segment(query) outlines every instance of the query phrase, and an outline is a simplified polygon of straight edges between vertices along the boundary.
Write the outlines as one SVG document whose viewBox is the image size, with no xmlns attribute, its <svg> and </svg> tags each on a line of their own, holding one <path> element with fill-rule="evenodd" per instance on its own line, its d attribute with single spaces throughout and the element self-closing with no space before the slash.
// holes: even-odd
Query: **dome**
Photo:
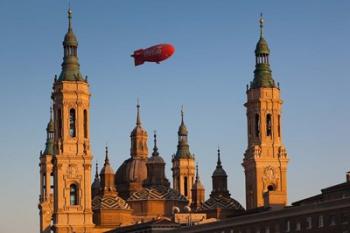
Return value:
<svg viewBox="0 0 350 233">
<path fill-rule="evenodd" d="M 269 54 L 270 52 L 267 42 L 263 37 L 262 37 L 261 36 L 256 46 L 255 53 L 256 55 L 263 54 Z"/>
<path fill-rule="evenodd" d="M 150 156 L 152 157 L 148 158 L 147 163 L 165 163 L 164 159 L 160 156 L 158 155 L 156 156 Z"/>
<path fill-rule="evenodd" d="M 187 135 L 188 133 L 188 131 L 186 126 L 183 121 L 182 123 L 181 121 L 181 124 L 179 128 L 178 133 L 180 135 Z"/>
<path fill-rule="evenodd" d="M 54 155 L 54 146 L 53 139 L 48 139 L 46 143 L 46 145 L 43 155 Z"/>
<path fill-rule="evenodd" d="M 134 129 L 132 131 L 130 137 L 141 136 L 148 136 L 147 133 L 147 131 L 140 125 L 136 125 Z"/>
<path fill-rule="evenodd" d="M 106 174 L 114 174 L 114 171 L 110 164 L 109 163 L 107 164 L 102 168 L 100 173 L 101 175 Z"/>
<path fill-rule="evenodd" d="M 69 30 L 65 35 L 63 44 L 66 45 L 70 45 L 77 46 L 78 44 L 77 38 L 76 37 L 72 30 Z"/>
<path fill-rule="evenodd" d="M 147 169 L 146 164 L 147 160 L 142 158 L 130 158 L 126 160 L 125 160 L 121 166 L 118 169 L 116 173 L 116 182 L 117 184 L 121 184 L 135 182 L 141 182 L 147 178 Z"/>
<path fill-rule="evenodd" d="M 53 118 L 51 118 L 47 126 L 47 132 L 54 132 L 54 123 L 52 119 Z"/>
<path fill-rule="evenodd" d="M 221 167 L 216 167 L 216 169 L 214 171 L 212 176 L 227 176 L 227 174 L 225 170 Z"/>
<path fill-rule="evenodd" d="M 46 155 L 54 155 L 54 124 L 52 116 L 52 107 L 50 110 L 50 120 L 47 126 L 46 131 L 47 135 L 47 139 L 45 149 L 43 154 Z"/>
</svg>

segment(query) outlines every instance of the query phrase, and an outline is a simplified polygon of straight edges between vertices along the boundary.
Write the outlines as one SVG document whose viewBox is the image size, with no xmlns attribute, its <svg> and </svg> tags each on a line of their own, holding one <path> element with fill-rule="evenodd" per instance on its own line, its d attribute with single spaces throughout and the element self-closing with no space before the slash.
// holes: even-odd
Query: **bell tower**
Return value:
<svg viewBox="0 0 350 233">
<path fill-rule="evenodd" d="M 192 200 L 192 195 L 191 190 L 193 185 L 195 181 L 195 158 L 193 153 L 192 155 L 189 149 L 188 138 L 188 131 L 186 126 L 184 122 L 184 118 L 183 109 L 181 111 L 181 123 L 178 132 L 178 140 L 177 151 L 175 155 L 174 154 L 172 159 L 173 187 L 174 189 L 179 192 L 187 198 L 190 205 Z"/>
<path fill-rule="evenodd" d="M 54 121 L 55 135 L 54 133 L 55 156 L 53 165 L 54 169 L 54 185 L 55 189 L 54 196 L 54 232 L 58 233 L 77 232 L 75 233 L 91 232 L 94 226 L 92 221 L 91 196 L 91 169 L 92 157 L 90 149 L 89 115 L 90 99 L 89 85 L 86 78 L 84 79 L 80 72 L 77 51 L 78 43 L 71 24 L 72 12 L 69 8 L 68 13 L 69 26 L 63 42 L 64 54 L 61 73 L 58 79 L 56 77 L 53 87 L 52 100 L 53 98 Z"/>
<path fill-rule="evenodd" d="M 286 150 L 282 142 L 281 123 L 281 109 L 283 102 L 280 97 L 280 87 L 275 85 L 275 81 L 273 80 L 269 62 L 269 57 L 270 51 L 267 42 L 263 36 L 263 27 L 264 21 L 261 15 L 260 22 L 260 38 L 256 46 L 255 54 L 256 56 L 256 65 L 254 73 L 254 79 L 247 88 L 247 101 L 244 106 L 247 110 L 248 136 L 248 147 L 246 150 L 242 164 L 245 170 L 246 190 L 246 209 L 256 208 L 264 205 L 264 198 L 268 198 L 270 205 L 281 205 L 283 206 L 287 204 L 287 170 L 288 158 Z"/>
<path fill-rule="evenodd" d="M 54 186 L 53 181 L 53 167 L 52 163 L 54 154 L 54 124 L 52 114 L 52 107 L 50 113 L 50 120 L 46 128 L 47 136 L 46 146 L 44 152 L 40 152 L 40 188 L 39 205 L 38 205 L 40 212 L 40 233 L 47 233 L 51 232 L 52 223 Z"/>
</svg>

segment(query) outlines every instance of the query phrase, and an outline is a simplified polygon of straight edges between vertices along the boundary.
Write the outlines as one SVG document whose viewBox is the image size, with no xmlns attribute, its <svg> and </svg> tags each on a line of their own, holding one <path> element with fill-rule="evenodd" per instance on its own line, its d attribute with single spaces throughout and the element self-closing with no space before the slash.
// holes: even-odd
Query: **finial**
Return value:
<svg viewBox="0 0 350 233">
<path fill-rule="evenodd" d="M 183 124 L 184 120 L 184 108 L 182 104 L 181 106 L 181 121 Z"/>
<path fill-rule="evenodd" d="M 50 106 L 50 121 L 54 120 L 53 119 L 53 108 L 54 107 Z"/>
<path fill-rule="evenodd" d="M 72 15 L 72 9 L 71 11 L 70 7 L 69 5 L 68 14 L 69 25 L 68 30 L 71 31 L 72 29 L 71 23 Z"/>
<path fill-rule="evenodd" d="M 157 142 L 157 134 L 156 136 L 157 132 L 158 131 L 154 130 L 154 145 L 156 148 Z"/>
<path fill-rule="evenodd" d="M 199 180 L 199 175 L 198 162 L 196 164 L 196 180 Z"/>
<path fill-rule="evenodd" d="M 108 151 L 108 146 L 106 143 L 105 150 L 105 165 L 108 164 L 109 164 Z"/>
<path fill-rule="evenodd" d="M 220 147 L 218 144 L 218 150 L 217 148 L 218 156 L 217 166 L 221 167 L 221 163 L 220 152 Z"/>
<path fill-rule="evenodd" d="M 96 167 L 95 178 L 98 179 L 98 162 L 96 160 Z"/>
<path fill-rule="evenodd" d="M 139 98 L 137 98 L 137 116 L 136 125 L 139 126 L 141 125 L 140 114 L 140 107 Z"/>
<path fill-rule="evenodd" d="M 158 131 L 154 130 L 154 146 L 152 155 L 154 156 L 158 156 L 159 155 L 157 145 L 157 134 L 156 136 L 157 132 Z"/>
<path fill-rule="evenodd" d="M 259 21 L 260 25 L 260 37 L 263 37 L 263 32 L 264 22 L 263 13 L 260 13 L 260 17 Z"/>
</svg>

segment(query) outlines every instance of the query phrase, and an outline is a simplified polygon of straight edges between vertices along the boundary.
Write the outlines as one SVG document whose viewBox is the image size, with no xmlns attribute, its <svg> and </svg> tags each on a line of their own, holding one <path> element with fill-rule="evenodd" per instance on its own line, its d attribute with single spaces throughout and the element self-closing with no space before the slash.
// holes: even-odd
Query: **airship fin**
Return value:
<svg viewBox="0 0 350 233">
<path fill-rule="evenodd" d="M 140 65 L 144 63 L 143 56 L 143 49 L 139 49 L 141 50 L 137 50 L 133 52 L 135 53 L 130 56 L 133 57 L 134 57 L 134 62 L 135 66 L 136 66 Z"/>
<path fill-rule="evenodd" d="M 144 60 L 140 57 L 135 56 L 134 59 L 135 66 L 142 65 L 144 62 Z"/>
</svg>

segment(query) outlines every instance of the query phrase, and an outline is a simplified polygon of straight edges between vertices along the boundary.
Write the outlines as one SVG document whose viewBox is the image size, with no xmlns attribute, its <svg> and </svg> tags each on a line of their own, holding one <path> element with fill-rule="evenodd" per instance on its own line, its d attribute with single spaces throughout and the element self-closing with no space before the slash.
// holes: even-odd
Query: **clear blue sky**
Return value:
<svg viewBox="0 0 350 233">
<path fill-rule="evenodd" d="M 200 167 L 200 174 L 208 195 L 211 189 L 211 175 L 216 163 L 216 146 L 221 145 L 223 165 L 229 175 L 229 186 L 232 196 L 245 205 L 244 190 L 244 175 L 241 163 L 247 143 L 245 108 L 245 86 L 253 79 L 254 61 L 254 50 L 258 37 L 258 16 L 261 11 L 265 16 L 265 36 L 271 48 L 271 62 L 274 79 L 280 83 L 284 101 L 282 127 L 284 139 L 290 158 L 288 176 L 289 202 L 318 193 L 321 188 L 344 181 L 346 171 L 350 170 L 349 137 L 350 103 L 349 81 L 350 53 L 350 1 L 331 1 L 236 1 L 229 0 L 213 1 L 165 1 L 161 0 L 145 1 L 134 0 L 122 1 L 109 0 L 99 1 L 86 0 L 82 1 L 72 0 L 73 18 L 73 28 L 79 40 L 79 55 L 82 73 L 89 76 L 91 87 L 91 140 L 95 159 L 102 163 L 106 141 L 109 146 L 112 164 L 115 169 L 129 156 L 130 139 L 129 135 L 135 123 L 136 99 L 140 98 L 143 123 L 150 136 L 155 128 L 158 132 L 159 149 L 167 164 L 167 173 L 170 180 L 171 155 L 176 151 L 177 131 L 180 121 L 180 106 L 185 105 L 185 120 L 188 127 L 191 152 L 195 153 Z M 62 41 L 67 28 L 67 1 L 39 1 L 0 0 L 0 110 L 0 185 L 0 232 L 38 232 L 39 152 L 45 146 L 45 128 L 49 118 L 50 94 L 53 76 L 60 73 L 63 52 Z M 135 68 L 130 55 L 134 50 L 163 42 L 173 43 L 177 50 L 170 59 L 159 65 L 147 64 Z"/>
</svg>

